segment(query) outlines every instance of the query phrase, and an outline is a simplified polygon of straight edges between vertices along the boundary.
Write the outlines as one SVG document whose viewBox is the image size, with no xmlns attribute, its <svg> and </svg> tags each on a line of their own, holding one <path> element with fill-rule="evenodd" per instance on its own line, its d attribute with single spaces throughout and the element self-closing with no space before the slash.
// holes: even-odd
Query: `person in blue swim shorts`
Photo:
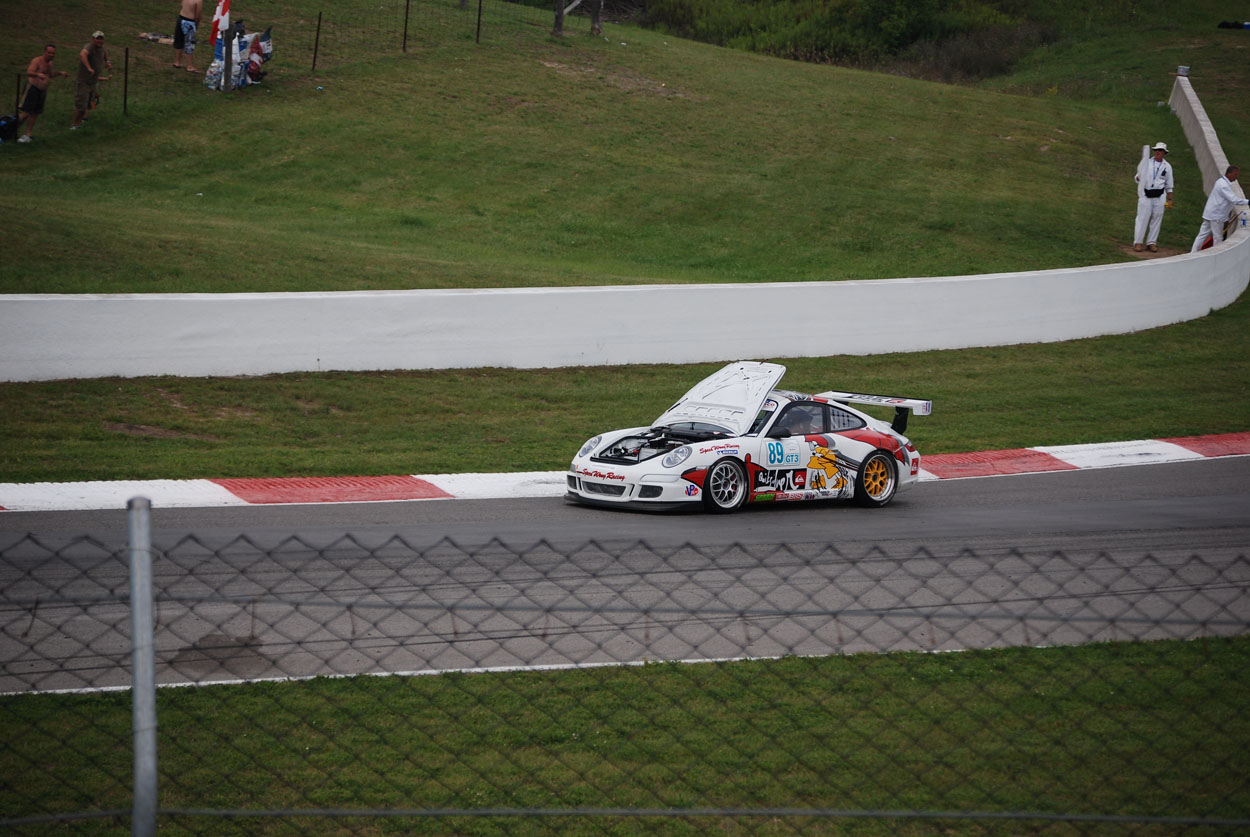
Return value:
<svg viewBox="0 0 1250 837">
<path fill-rule="evenodd" d="M 193 54 L 195 49 L 197 28 L 201 18 L 202 8 L 201 0 L 181 0 L 180 14 L 175 28 L 173 45 L 175 52 L 175 58 L 172 66 L 179 69 L 183 68 L 181 61 L 182 55 L 187 55 L 186 71 L 193 73 L 198 72 L 194 64 Z"/>
</svg>

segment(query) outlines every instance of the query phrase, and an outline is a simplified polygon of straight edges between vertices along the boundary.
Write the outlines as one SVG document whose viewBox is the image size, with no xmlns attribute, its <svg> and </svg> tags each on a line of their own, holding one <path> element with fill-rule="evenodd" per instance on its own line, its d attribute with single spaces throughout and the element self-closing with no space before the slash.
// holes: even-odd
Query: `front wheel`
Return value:
<svg viewBox="0 0 1250 837">
<path fill-rule="evenodd" d="M 715 513 L 726 513 L 731 512 L 742 506 L 746 499 L 748 491 L 746 472 L 742 465 L 736 460 L 731 458 L 722 458 L 710 467 L 705 478 L 703 500 L 706 510 Z"/>
<path fill-rule="evenodd" d="M 897 487 L 897 473 L 894 459 L 881 450 L 873 452 L 862 464 L 856 477 L 854 499 L 860 505 L 870 507 L 881 507 L 887 505 L 894 497 Z"/>
</svg>

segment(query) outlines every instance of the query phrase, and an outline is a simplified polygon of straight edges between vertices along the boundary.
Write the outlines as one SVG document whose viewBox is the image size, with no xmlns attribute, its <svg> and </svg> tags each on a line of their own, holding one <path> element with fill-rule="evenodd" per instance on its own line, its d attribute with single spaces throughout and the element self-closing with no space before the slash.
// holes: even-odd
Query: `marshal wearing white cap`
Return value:
<svg viewBox="0 0 1250 837">
<path fill-rule="evenodd" d="M 1143 148 L 1143 157 L 1135 176 L 1138 192 L 1138 201 L 1133 250 L 1143 251 L 1143 245 L 1151 252 L 1156 252 L 1164 209 L 1171 207 L 1173 194 L 1173 173 L 1170 164 L 1165 160 L 1168 150 L 1165 143 L 1159 142 L 1152 149 Z"/>
</svg>

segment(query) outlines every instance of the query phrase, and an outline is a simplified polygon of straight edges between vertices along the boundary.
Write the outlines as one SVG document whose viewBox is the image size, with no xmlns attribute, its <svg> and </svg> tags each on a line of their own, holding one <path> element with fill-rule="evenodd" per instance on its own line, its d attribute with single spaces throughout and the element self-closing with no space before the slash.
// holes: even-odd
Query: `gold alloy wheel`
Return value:
<svg viewBox="0 0 1250 837">
<path fill-rule="evenodd" d="M 884 506 L 892 500 L 897 487 L 896 472 L 894 462 L 884 451 L 879 450 L 872 453 L 862 464 L 856 482 L 855 500 L 862 505 L 875 507 Z"/>
<path fill-rule="evenodd" d="M 875 458 L 868 463 L 865 469 L 865 486 L 869 494 L 875 498 L 879 498 L 889 486 L 889 478 L 888 467 L 879 458 Z"/>
</svg>

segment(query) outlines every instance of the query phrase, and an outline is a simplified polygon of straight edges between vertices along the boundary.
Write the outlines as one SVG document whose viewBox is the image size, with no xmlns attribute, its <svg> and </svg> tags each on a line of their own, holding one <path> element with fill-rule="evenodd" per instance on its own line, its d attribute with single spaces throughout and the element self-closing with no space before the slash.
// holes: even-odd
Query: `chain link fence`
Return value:
<svg viewBox="0 0 1250 837">
<path fill-rule="evenodd" d="M 144 832 L 145 817 L 165 834 L 678 834 L 977 833 L 1218 834 L 1250 831 L 1250 595 L 1250 560 L 1243 554 L 1214 557 L 1092 554 L 843 554 L 831 546 L 656 549 L 644 543 L 475 547 L 345 535 L 332 541 L 186 538 L 150 545 L 145 521 L 132 510 L 135 527 L 129 549 L 75 537 L 53 543 L 28 535 L 1 543 L 0 830 L 20 834 Z M 144 677 L 154 680 L 151 724 L 143 719 Z M 146 606 L 154 629 L 147 640 L 132 632 Z M 143 601 L 144 561 L 150 564 L 151 599 Z"/>
</svg>

